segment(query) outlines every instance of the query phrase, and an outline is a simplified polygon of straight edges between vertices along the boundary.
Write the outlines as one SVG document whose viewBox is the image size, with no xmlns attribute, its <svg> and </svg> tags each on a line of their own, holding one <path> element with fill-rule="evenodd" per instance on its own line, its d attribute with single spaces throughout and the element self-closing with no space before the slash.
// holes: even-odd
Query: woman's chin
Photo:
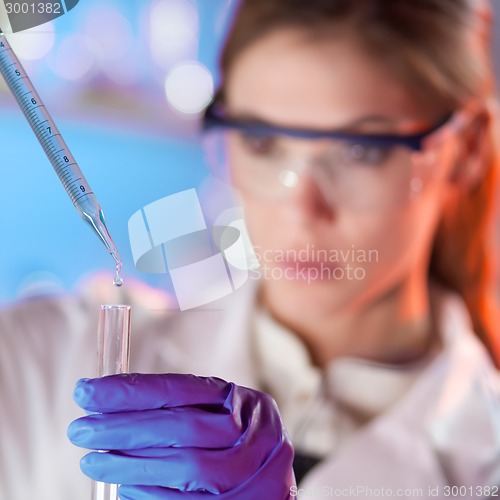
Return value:
<svg viewBox="0 0 500 500">
<path fill-rule="evenodd" d="M 328 314 L 340 310 L 353 300 L 363 289 L 365 285 L 360 281 L 319 277 L 314 274 L 313 278 L 306 276 L 299 279 L 288 279 L 284 278 L 278 279 L 265 279 L 263 284 L 265 291 L 264 295 L 274 304 L 291 311 L 295 310 L 305 314 Z"/>
</svg>

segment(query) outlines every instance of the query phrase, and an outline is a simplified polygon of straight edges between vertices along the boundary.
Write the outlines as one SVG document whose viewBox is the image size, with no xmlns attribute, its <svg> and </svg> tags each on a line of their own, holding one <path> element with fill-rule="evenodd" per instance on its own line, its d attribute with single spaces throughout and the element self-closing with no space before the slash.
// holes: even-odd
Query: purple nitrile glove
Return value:
<svg viewBox="0 0 500 500">
<path fill-rule="evenodd" d="M 95 480 L 120 485 L 119 495 L 122 500 L 199 499 L 219 498 L 223 500 L 281 500 L 290 498 L 290 489 L 295 483 L 292 467 L 293 449 L 285 431 L 275 402 L 269 395 L 216 378 L 177 374 L 123 374 L 94 379 L 80 379 L 76 385 L 74 398 L 78 405 L 89 412 L 99 412 L 76 420 L 69 425 L 68 436 L 75 445 L 96 450 L 111 450 L 107 453 L 93 452 L 82 458 L 81 467 L 84 473 Z"/>
</svg>

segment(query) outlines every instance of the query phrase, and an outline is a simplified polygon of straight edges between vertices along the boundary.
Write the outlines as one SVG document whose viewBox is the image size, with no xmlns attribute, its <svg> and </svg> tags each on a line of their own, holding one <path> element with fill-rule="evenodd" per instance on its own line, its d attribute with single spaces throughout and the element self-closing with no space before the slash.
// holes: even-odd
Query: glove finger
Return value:
<svg viewBox="0 0 500 500">
<path fill-rule="evenodd" d="M 76 403 L 85 410 L 100 413 L 141 410 L 194 405 L 223 405 L 233 385 L 221 379 L 214 377 L 199 377 L 188 374 L 120 374 L 94 379 L 81 379 L 77 382 L 73 396 Z"/>
<path fill-rule="evenodd" d="M 235 445 L 245 431 L 245 427 L 239 413 L 226 413 L 218 414 L 190 407 L 179 407 L 175 408 L 132 412 L 101 414 L 95 414 L 78 419 L 71 423 L 67 432 L 69 438 L 72 443 L 83 448 L 102 450 L 129 450 L 145 448 L 164 447 L 228 448 Z"/>
<path fill-rule="evenodd" d="M 216 498 L 222 500 L 254 500 L 257 498 L 263 498 L 262 494 L 257 494 L 253 491 L 246 490 L 238 492 L 236 496 L 231 492 L 216 495 L 206 492 L 185 492 L 168 488 L 152 486 L 121 486 L 118 491 L 120 500 L 208 500 Z M 289 498 L 289 495 L 283 498 Z"/>
<path fill-rule="evenodd" d="M 289 440 L 285 439 L 271 453 L 265 463 L 251 478 L 232 489 L 217 495 L 220 500 L 254 500 L 258 498 L 289 499 L 293 496 L 291 487 L 296 484 L 293 473 L 293 449 Z M 213 497 L 211 492 L 188 492 L 175 489 L 156 486 L 138 486 L 124 485 L 119 487 L 119 495 L 121 500 L 206 500 Z"/>
<path fill-rule="evenodd" d="M 238 447 L 221 450 L 209 450 L 193 448 L 163 448 L 164 455 L 160 457 L 137 457 L 115 452 L 102 453 L 98 452 L 92 452 L 83 457 L 80 464 L 82 470 L 86 475 L 95 480 L 113 484 L 130 485 L 160 486 L 188 491 L 206 490 L 216 495 L 229 490 L 244 482 L 256 472 L 266 460 L 266 454 L 260 450 L 255 450 L 251 456 L 243 452 Z"/>
<path fill-rule="evenodd" d="M 120 486 L 118 492 L 120 500 L 208 500 L 215 497 L 212 493 L 185 492 L 168 488 L 152 486 Z M 224 498 L 224 496 L 217 495 L 217 499 Z"/>
</svg>

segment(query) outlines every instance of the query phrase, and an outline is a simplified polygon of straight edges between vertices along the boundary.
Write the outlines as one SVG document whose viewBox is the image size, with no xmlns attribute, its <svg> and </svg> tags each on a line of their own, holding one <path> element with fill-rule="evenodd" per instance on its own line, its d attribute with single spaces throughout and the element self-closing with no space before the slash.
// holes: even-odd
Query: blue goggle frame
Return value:
<svg viewBox="0 0 500 500">
<path fill-rule="evenodd" d="M 257 135 L 268 136 L 285 135 L 291 137 L 307 139 L 316 139 L 329 138 L 343 140 L 347 142 L 354 142 L 370 145 L 390 147 L 395 146 L 405 146 L 414 151 L 421 151 L 423 147 L 423 141 L 449 121 L 454 113 L 449 113 L 435 124 L 423 131 L 415 134 L 359 134 L 347 133 L 333 130 L 324 131 L 277 126 L 265 123 L 259 123 L 231 118 L 225 116 L 216 102 L 212 102 L 205 110 L 202 122 L 203 131 L 219 128 L 238 130 Z"/>
</svg>

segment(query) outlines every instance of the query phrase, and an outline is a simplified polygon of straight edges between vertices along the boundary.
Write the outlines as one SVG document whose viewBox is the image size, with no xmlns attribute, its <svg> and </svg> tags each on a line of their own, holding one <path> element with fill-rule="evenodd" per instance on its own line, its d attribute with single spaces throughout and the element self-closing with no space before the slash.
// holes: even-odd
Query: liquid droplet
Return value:
<svg viewBox="0 0 500 500">
<path fill-rule="evenodd" d="M 116 274 L 114 278 L 113 283 L 115 286 L 119 287 L 123 285 L 123 280 L 120 274 L 122 268 L 122 264 L 121 262 L 117 262 L 116 267 Z"/>
</svg>

